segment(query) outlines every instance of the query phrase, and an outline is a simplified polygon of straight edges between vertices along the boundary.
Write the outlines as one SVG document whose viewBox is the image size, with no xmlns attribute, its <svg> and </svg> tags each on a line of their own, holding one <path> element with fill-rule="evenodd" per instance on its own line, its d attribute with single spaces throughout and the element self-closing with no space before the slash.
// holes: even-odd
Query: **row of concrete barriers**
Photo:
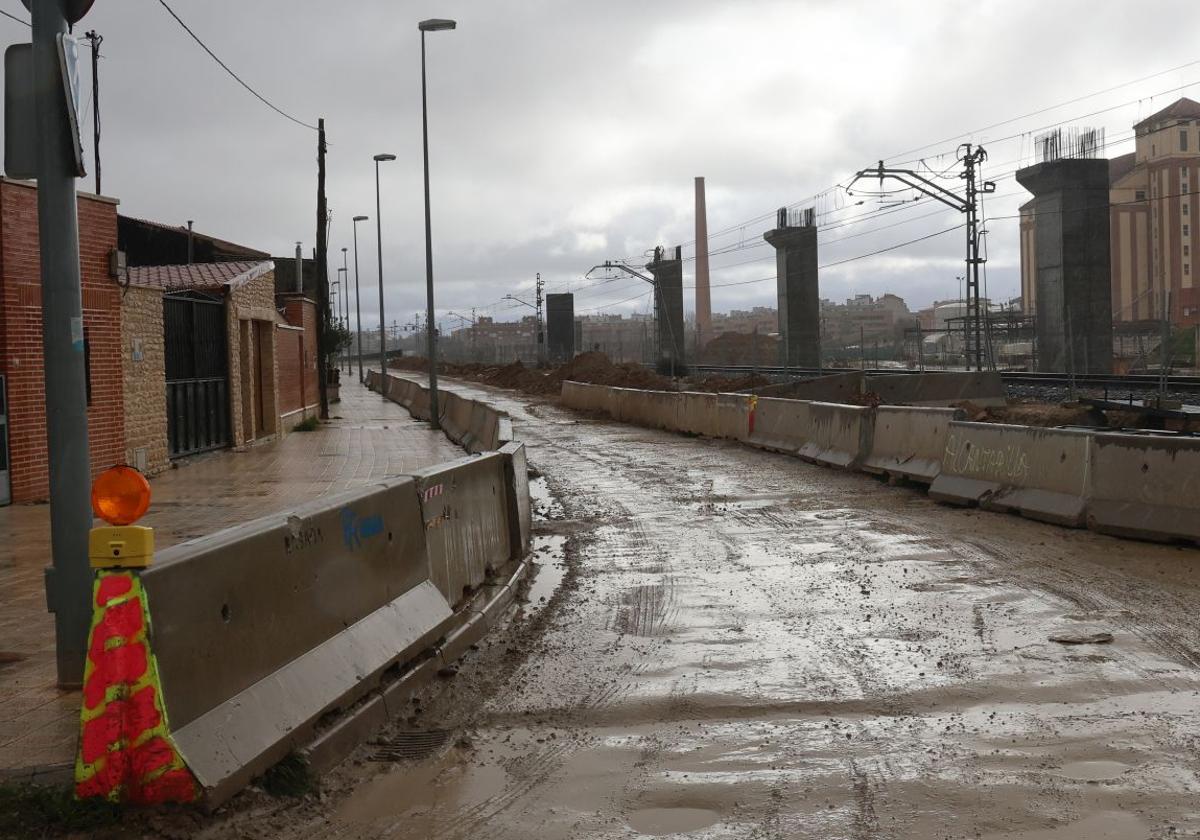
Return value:
<svg viewBox="0 0 1200 840">
<path fill-rule="evenodd" d="M 479 454 L 327 498 L 167 549 L 143 576 L 151 612 L 153 648 L 158 661 L 171 735 L 211 806 L 220 803 L 293 751 L 305 751 L 323 769 L 337 762 L 431 675 L 455 659 L 486 631 L 510 602 L 528 564 L 531 515 L 525 448 L 512 438 L 507 418 L 489 407 L 446 394 L 455 439 Z M 408 400 L 413 414 L 428 413 L 428 394 L 389 377 L 388 392 Z"/>
<path fill-rule="evenodd" d="M 728 394 L 642 391 L 569 382 L 563 384 L 562 399 L 567 407 L 602 413 L 616 420 L 648 427 L 734 440 L 833 467 L 861 471 L 929 485 L 930 496 L 944 502 L 1018 513 L 1029 518 L 1121 536 L 1154 540 L 1200 542 L 1200 438 L 965 422 L 959 409 L 906 406 L 862 406 Z"/>
</svg>

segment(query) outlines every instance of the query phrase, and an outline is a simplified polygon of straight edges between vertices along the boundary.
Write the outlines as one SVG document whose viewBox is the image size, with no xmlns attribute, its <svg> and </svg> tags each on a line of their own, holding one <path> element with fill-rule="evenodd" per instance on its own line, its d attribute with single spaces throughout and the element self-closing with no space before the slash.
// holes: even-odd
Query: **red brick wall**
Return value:
<svg viewBox="0 0 1200 840">
<path fill-rule="evenodd" d="M 16 502 L 42 500 L 48 496 L 48 466 L 46 445 L 40 273 L 37 218 L 37 194 L 34 185 L 0 180 L 0 367 L 8 378 L 12 498 Z M 123 461 L 124 452 L 123 378 L 121 352 L 120 289 L 108 275 L 109 252 L 117 245 L 117 207 L 113 201 L 83 196 L 79 200 L 79 216 L 84 326 L 89 346 L 91 394 L 89 433 L 93 472 Z"/>
<path fill-rule="evenodd" d="M 277 330 L 277 350 L 279 385 L 279 410 L 282 415 L 318 404 L 316 354 L 316 310 L 314 301 L 298 296 L 285 296 L 284 316 L 290 326 L 301 327 L 303 332 L 281 328 Z"/>
<path fill-rule="evenodd" d="M 282 416 L 304 408 L 304 396 L 301 388 L 303 365 L 303 349 L 304 331 L 295 329 L 277 325 L 276 349 L 278 378 L 279 411 Z"/>
</svg>

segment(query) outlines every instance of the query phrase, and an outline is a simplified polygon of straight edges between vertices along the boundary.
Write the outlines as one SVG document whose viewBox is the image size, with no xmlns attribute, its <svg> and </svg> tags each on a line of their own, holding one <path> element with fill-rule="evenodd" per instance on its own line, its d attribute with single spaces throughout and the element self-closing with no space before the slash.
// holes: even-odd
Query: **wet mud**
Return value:
<svg viewBox="0 0 1200 840">
<path fill-rule="evenodd" d="M 492 635 L 377 739 L 322 782 L 321 793 L 293 803 L 248 793 L 206 827 L 209 837 L 380 838 L 813 838 L 988 838 L 992 840 L 1136 840 L 1200 835 L 1200 670 L 1195 550 L 1123 541 L 990 513 L 941 507 L 917 492 L 732 444 L 622 427 L 491 390 L 514 418 L 538 471 L 537 571 L 504 631 Z M 445 733 L 425 755 L 397 758 L 380 747 L 404 732 Z M 1061 644 L 1051 637 L 1090 638 L 1110 633 L 1107 644 Z"/>
</svg>

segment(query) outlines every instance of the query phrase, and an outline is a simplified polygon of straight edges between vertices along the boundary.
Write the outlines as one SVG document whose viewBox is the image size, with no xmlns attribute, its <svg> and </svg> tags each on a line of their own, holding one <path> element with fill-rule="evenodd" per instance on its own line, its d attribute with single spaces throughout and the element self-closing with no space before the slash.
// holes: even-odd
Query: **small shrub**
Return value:
<svg viewBox="0 0 1200 840">
<path fill-rule="evenodd" d="M 315 415 L 307 417 L 298 423 L 293 427 L 293 431 L 298 432 L 309 432 L 316 431 L 320 425 L 319 419 Z"/>
</svg>

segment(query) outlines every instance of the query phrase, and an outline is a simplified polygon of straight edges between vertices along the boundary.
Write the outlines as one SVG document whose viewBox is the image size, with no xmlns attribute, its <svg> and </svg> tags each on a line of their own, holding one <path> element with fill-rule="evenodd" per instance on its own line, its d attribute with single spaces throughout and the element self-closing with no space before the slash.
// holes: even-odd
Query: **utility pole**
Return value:
<svg viewBox="0 0 1200 840">
<path fill-rule="evenodd" d="M 99 68 L 99 50 L 104 38 L 94 30 L 86 32 L 85 38 L 91 42 L 92 64 L 92 87 L 94 144 L 93 148 L 94 164 L 95 190 L 97 195 L 101 195 L 101 177 L 100 144 L 101 131 L 98 68 Z"/>
<path fill-rule="evenodd" d="M 31 6 L 33 74 L 38 146 L 36 165 L 44 361 L 52 565 L 44 571 L 48 606 L 55 616 L 57 681 L 60 688 L 76 688 L 82 684 L 91 614 L 92 571 L 88 561 L 88 539 L 93 520 L 90 501 L 91 471 L 87 416 L 86 383 L 76 180 L 82 174 L 64 100 L 64 81 L 59 58 L 59 38 L 69 32 L 62 2 L 35 0 Z M 12 132 L 20 128 L 9 124 L 5 130 Z"/>
<path fill-rule="evenodd" d="M 326 337 L 329 326 L 329 291 L 327 271 L 327 224 L 328 218 L 325 188 L 327 151 L 324 118 L 318 120 L 318 172 L 316 253 L 318 298 L 317 336 L 318 376 L 320 411 L 320 419 L 329 420 L 328 384 L 327 379 L 328 367 L 326 355 Z"/>
<path fill-rule="evenodd" d="M 860 170 L 851 182 L 850 187 L 861 178 L 878 178 L 881 185 L 885 178 L 895 180 L 964 214 L 966 218 L 966 252 L 967 320 L 964 325 L 968 369 L 973 363 L 976 370 L 983 370 L 983 333 L 981 317 L 979 267 L 985 260 L 980 257 L 980 238 L 978 212 L 978 195 L 995 193 L 995 183 L 988 181 L 978 182 L 978 168 L 988 157 L 983 147 L 963 143 L 959 148 L 959 161 L 965 167 L 959 178 L 966 182 L 964 198 L 912 170 L 885 167 L 880 160 L 876 168 Z"/>
<path fill-rule="evenodd" d="M 538 272 L 536 276 L 536 319 L 537 341 L 537 367 L 546 368 L 546 355 L 543 313 L 543 295 L 544 283 Z"/>
</svg>

